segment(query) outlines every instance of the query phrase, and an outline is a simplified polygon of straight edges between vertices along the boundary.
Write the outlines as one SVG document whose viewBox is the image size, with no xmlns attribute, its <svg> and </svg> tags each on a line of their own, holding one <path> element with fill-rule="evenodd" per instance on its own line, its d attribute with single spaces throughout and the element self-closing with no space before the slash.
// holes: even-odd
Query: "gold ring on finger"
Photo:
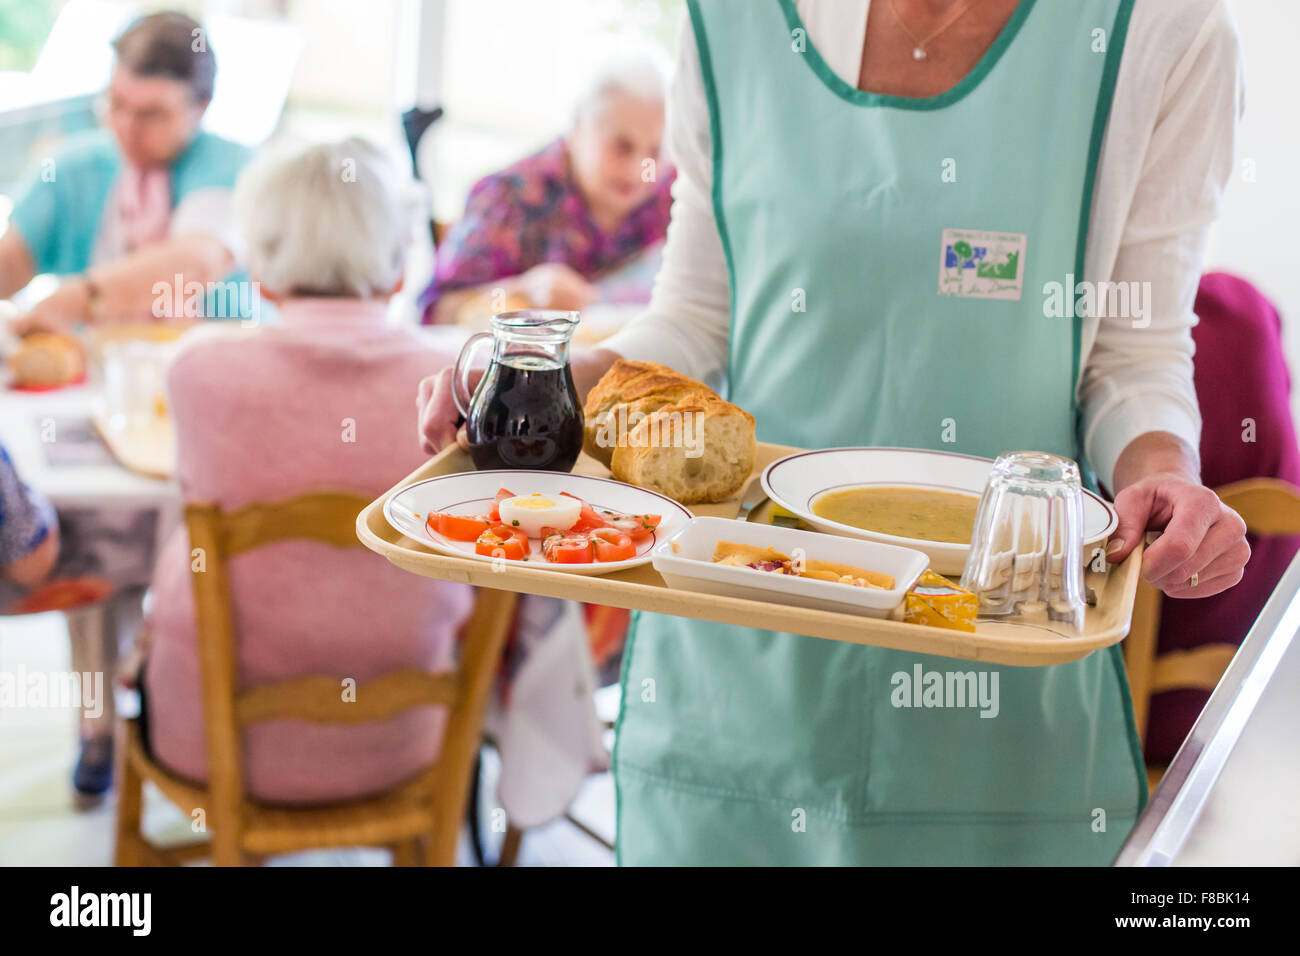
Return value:
<svg viewBox="0 0 1300 956">
<path fill-rule="evenodd" d="M 1199 573 L 1194 571 L 1189 580 L 1188 588 L 1192 589 L 1196 588 L 1199 582 Z"/>
</svg>

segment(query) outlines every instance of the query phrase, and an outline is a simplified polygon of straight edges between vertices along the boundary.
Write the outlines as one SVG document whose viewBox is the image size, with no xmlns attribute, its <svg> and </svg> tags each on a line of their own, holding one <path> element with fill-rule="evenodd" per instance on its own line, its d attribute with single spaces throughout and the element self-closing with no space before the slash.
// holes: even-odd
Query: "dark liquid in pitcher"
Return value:
<svg viewBox="0 0 1300 956">
<path fill-rule="evenodd" d="M 467 425 L 467 434 L 472 458 L 477 469 L 529 469 L 567 472 L 571 470 L 581 450 L 583 442 L 583 415 L 569 367 L 541 357 L 517 356 L 490 365 L 475 394 Z"/>
</svg>

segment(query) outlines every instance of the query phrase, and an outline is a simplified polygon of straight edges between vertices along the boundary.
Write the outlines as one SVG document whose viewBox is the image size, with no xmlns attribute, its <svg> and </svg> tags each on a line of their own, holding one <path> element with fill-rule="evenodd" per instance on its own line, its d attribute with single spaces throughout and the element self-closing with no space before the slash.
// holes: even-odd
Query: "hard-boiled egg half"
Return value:
<svg viewBox="0 0 1300 956">
<path fill-rule="evenodd" d="M 530 537 L 540 537 L 543 526 L 561 531 L 568 531 L 578 520 L 583 506 L 580 500 L 562 495 L 550 497 L 536 493 L 505 499 L 499 502 L 498 509 L 502 524 L 518 528 Z"/>
</svg>

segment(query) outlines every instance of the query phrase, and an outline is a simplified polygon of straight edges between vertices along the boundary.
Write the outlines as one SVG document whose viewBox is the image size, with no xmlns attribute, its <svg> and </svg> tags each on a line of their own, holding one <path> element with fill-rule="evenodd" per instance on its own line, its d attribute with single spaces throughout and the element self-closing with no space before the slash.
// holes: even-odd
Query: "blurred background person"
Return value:
<svg viewBox="0 0 1300 956">
<path fill-rule="evenodd" d="M 112 688 L 120 630 L 132 630 L 130 595 L 119 592 L 120 575 L 104 555 L 115 550 L 92 514 L 77 510 L 58 512 L 45 496 L 22 481 L 6 449 L 0 444 L 0 617 L 59 611 L 65 612 L 71 647 L 71 670 L 78 674 L 101 675 L 98 698 L 85 700 L 78 723 L 79 752 L 72 778 L 79 808 L 91 806 L 110 787 L 112 762 L 112 731 L 116 713 Z M 128 530 L 139 534 L 138 526 Z"/>
<path fill-rule="evenodd" d="M 180 13 L 165 12 L 147 15 L 131 23 L 113 43 L 115 62 L 105 99 L 104 128 L 73 138 L 51 159 L 34 170 L 16 196 L 8 228 L 0 239 L 0 299 L 13 295 L 39 273 L 52 273 L 62 277 L 55 291 L 15 321 L 20 335 L 37 329 L 60 330 L 81 321 L 164 318 L 154 314 L 155 281 L 172 282 L 175 275 L 205 284 L 233 273 L 239 256 L 230 190 L 248 155 L 244 147 L 199 129 L 213 93 L 217 62 L 200 23 Z"/>
<path fill-rule="evenodd" d="M 599 67 L 578 99 L 569 131 L 542 149 L 481 180 L 471 189 L 462 218 L 453 226 L 437 250 L 434 276 L 417 303 L 426 323 L 451 323 L 510 308 L 582 309 L 600 300 L 647 301 L 658 261 L 654 253 L 664 240 L 670 213 L 673 169 L 662 161 L 666 67 L 647 49 Z M 601 279 L 610 281 L 606 295 L 595 284 Z M 647 268 L 635 269 L 637 261 L 648 261 Z M 621 281 L 615 274 L 627 270 Z"/>
<path fill-rule="evenodd" d="M 57 522 L 54 511 L 47 500 L 22 482 L 6 450 L 0 444 L 0 613 L 4 613 L 14 602 L 45 581 L 53 569 L 58 556 L 59 547 Z"/>
<path fill-rule="evenodd" d="M 254 276 L 280 307 L 281 326 L 248 333 L 195 329 L 170 370 L 169 386 L 178 432 L 178 477 L 184 499 L 210 501 L 228 509 L 323 490 L 350 490 L 374 498 L 420 464 L 422 456 L 409 434 L 410 394 L 426 370 L 451 361 L 411 331 L 386 325 L 387 300 L 399 289 L 412 214 L 408 184 L 367 141 L 351 139 L 257 167 L 239 187 L 238 207 Z M 455 635 L 472 607 L 470 587 L 412 577 L 362 550 L 340 550 L 315 542 L 285 540 L 230 561 L 230 585 L 240 639 L 239 682 L 242 687 L 315 674 L 347 675 L 362 683 L 399 667 L 449 668 Z M 445 712 L 424 707 L 381 723 L 335 726 L 271 722 L 248 729 L 244 747 L 248 791 L 259 800 L 294 802 L 341 799 L 387 788 L 433 763 L 440 749 Z M 181 528 L 159 557 L 142 696 L 149 744 L 158 759 L 186 778 L 205 781 L 207 774 L 188 540 Z"/>
</svg>

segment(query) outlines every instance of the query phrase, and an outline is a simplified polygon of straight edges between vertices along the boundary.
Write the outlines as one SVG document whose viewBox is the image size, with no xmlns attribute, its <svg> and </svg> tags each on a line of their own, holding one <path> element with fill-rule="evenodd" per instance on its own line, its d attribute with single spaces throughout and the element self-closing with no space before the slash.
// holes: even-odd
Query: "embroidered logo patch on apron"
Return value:
<svg viewBox="0 0 1300 956">
<path fill-rule="evenodd" d="M 944 229 L 942 233 L 938 288 L 940 295 L 1019 301 L 1022 293 L 1024 270 L 1024 258 L 1027 241 L 1027 235 L 979 230 Z"/>
</svg>

